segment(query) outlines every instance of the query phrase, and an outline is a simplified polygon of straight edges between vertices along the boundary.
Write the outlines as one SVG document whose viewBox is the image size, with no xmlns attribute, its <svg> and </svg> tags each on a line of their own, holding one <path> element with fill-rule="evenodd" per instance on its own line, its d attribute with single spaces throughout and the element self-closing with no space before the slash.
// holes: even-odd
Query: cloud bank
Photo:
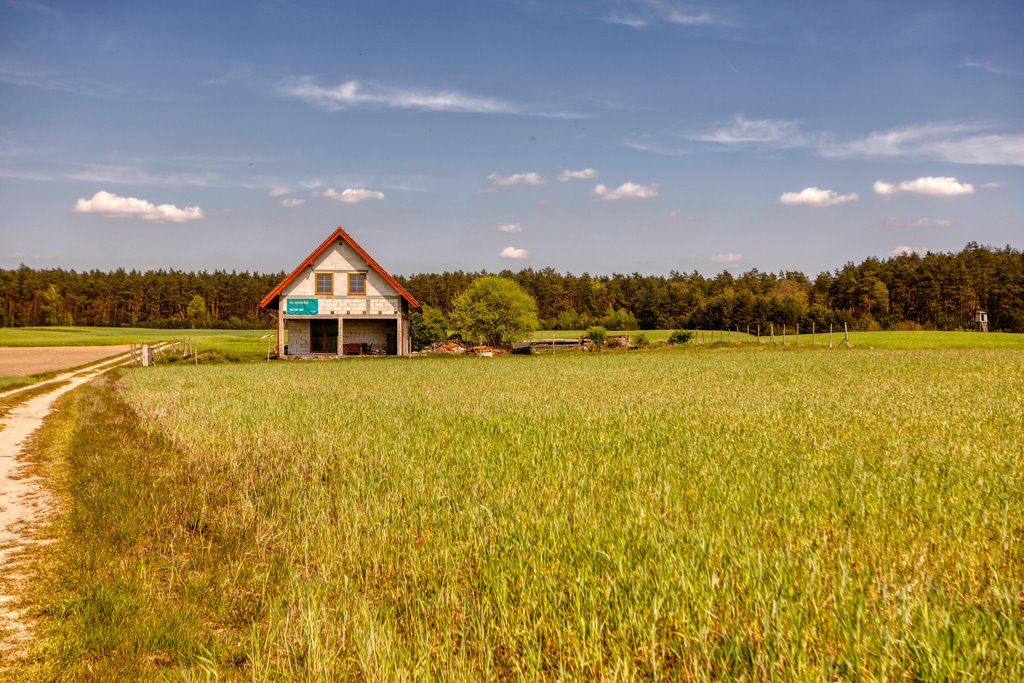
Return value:
<svg viewBox="0 0 1024 683">
<path fill-rule="evenodd" d="M 116 218 L 134 217 L 155 222 L 173 222 L 178 223 L 202 219 L 205 215 L 199 206 L 180 208 L 172 204 L 164 204 L 156 205 L 146 200 L 132 197 L 124 197 L 104 191 L 98 191 L 91 199 L 79 198 L 75 204 L 73 211 L 80 213 L 94 213 Z"/>
</svg>

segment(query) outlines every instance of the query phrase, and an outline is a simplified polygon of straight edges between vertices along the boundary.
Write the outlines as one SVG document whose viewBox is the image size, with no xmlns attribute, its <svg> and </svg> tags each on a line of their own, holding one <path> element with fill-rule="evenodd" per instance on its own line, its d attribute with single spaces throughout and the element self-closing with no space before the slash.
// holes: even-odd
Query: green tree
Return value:
<svg viewBox="0 0 1024 683">
<path fill-rule="evenodd" d="M 197 322 L 201 324 L 207 318 L 207 312 L 205 299 L 201 295 L 195 294 L 189 302 L 186 309 L 188 318 L 192 321 L 193 329 Z"/>
<path fill-rule="evenodd" d="M 423 305 L 422 314 L 410 318 L 410 333 L 412 348 L 418 350 L 437 342 L 444 341 L 448 334 L 448 322 L 439 309 L 429 305 Z"/>
<path fill-rule="evenodd" d="M 70 315 L 64 312 L 64 304 L 63 299 L 55 284 L 51 284 L 43 294 L 42 311 L 45 323 L 50 326 L 69 325 L 74 324 L 71 320 Z"/>
<path fill-rule="evenodd" d="M 495 345 L 521 338 L 527 335 L 538 327 L 537 305 L 535 300 L 513 280 L 495 276 L 485 276 L 476 280 L 468 289 L 455 299 L 452 312 L 452 323 L 470 338 Z"/>
</svg>

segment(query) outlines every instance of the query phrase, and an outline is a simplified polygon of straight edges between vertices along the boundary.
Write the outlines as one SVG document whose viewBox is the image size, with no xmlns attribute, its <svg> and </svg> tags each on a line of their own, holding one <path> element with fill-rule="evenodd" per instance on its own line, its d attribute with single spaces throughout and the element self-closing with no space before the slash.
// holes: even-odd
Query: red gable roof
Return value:
<svg viewBox="0 0 1024 683">
<path fill-rule="evenodd" d="M 306 268 L 311 266 L 314 262 L 335 240 L 340 238 L 351 247 L 365 260 L 367 264 L 389 283 L 414 309 L 420 310 L 421 306 L 415 298 L 396 280 L 388 273 L 347 233 L 340 226 L 268 294 L 261 301 L 258 307 L 278 309 L 277 299 L 284 288 L 291 282 Z"/>
</svg>

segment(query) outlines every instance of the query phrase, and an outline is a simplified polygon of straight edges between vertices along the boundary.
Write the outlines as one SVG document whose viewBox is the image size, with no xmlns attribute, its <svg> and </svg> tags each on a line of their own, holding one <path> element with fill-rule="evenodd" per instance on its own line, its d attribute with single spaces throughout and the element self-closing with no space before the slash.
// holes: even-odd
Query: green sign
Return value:
<svg viewBox="0 0 1024 683">
<path fill-rule="evenodd" d="M 286 304 L 286 314 L 291 315 L 318 315 L 318 300 L 315 298 L 288 298 Z"/>
</svg>

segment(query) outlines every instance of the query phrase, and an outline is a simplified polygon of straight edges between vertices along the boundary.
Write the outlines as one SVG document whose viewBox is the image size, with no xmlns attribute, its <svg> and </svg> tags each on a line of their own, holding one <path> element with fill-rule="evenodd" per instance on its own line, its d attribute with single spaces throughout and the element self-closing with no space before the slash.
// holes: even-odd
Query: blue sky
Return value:
<svg viewBox="0 0 1024 683">
<path fill-rule="evenodd" d="M 393 273 L 535 267 L 589 273 L 797 269 L 812 275 L 872 256 L 883 258 L 903 250 L 958 251 L 967 241 L 1024 248 L 1024 2 L 699 3 L 664 0 L 471 0 L 464 2 L 54 2 L 0 0 L 0 266 L 286 270 L 341 224 Z"/>
</svg>

